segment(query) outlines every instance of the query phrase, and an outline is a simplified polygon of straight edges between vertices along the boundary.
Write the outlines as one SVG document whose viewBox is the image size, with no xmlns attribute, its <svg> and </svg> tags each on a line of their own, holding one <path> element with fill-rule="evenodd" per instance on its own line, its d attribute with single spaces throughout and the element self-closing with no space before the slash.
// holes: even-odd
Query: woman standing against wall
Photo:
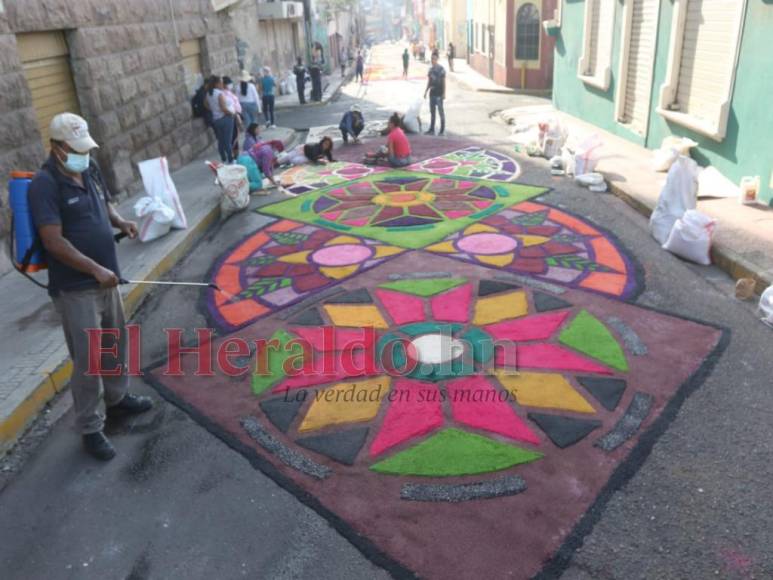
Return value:
<svg viewBox="0 0 773 580">
<path fill-rule="evenodd" d="M 214 76 L 210 78 L 206 101 L 206 106 L 212 114 L 213 126 L 216 136 L 220 158 L 223 163 L 232 163 L 234 159 L 233 153 L 232 142 L 235 123 L 235 111 L 229 108 L 229 100 L 224 92 L 223 81 L 222 77 Z"/>
<path fill-rule="evenodd" d="M 256 87 L 247 71 L 242 71 L 240 79 L 240 85 L 238 93 L 238 97 L 241 105 L 244 124 L 247 127 L 257 122 L 261 109 L 259 95 Z"/>
</svg>

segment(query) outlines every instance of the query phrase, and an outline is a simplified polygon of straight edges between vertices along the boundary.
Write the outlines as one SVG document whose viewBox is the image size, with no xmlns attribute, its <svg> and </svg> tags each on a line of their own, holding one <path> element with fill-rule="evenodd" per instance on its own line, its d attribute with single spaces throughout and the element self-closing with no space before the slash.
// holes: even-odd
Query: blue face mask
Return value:
<svg viewBox="0 0 773 580">
<path fill-rule="evenodd" d="M 67 171 L 80 174 L 87 170 L 90 164 L 90 154 L 88 153 L 84 154 L 68 153 L 64 165 Z"/>
</svg>

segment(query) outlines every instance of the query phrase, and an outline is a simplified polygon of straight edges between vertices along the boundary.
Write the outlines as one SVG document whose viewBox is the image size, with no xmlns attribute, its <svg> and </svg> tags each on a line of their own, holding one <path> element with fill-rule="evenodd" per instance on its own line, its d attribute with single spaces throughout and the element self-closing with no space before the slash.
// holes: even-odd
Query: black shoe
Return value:
<svg viewBox="0 0 773 580">
<path fill-rule="evenodd" d="M 113 446 L 107 437 L 101 431 L 99 432 L 83 435 L 83 443 L 85 451 L 93 457 L 101 461 L 108 461 L 115 457 L 116 452 Z"/>
<path fill-rule="evenodd" d="M 434 131 L 432 128 L 424 133 L 426 135 L 434 135 Z"/>
<path fill-rule="evenodd" d="M 117 404 L 107 408 L 107 416 L 134 415 L 146 412 L 153 407 L 153 400 L 149 397 L 130 394 L 126 394 L 122 400 Z"/>
<path fill-rule="evenodd" d="M 444 130 L 442 130 L 436 135 L 440 136 L 444 136 L 445 133 Z"/>
</svg>

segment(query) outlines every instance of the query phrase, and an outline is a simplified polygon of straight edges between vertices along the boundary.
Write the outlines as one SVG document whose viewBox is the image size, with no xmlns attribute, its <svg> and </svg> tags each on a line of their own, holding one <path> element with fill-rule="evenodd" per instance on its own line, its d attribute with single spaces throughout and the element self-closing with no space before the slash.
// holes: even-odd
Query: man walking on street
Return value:
<svg viewBox="0 0 773 580">
<path fill-rule="evenodd" d="M 300 105 L 306 104 L 305 95 L 305 85 L 307 72 L 305 67 L 303 66 L 301 57 L 297 57 L 297 63 L 293 69 L 296 81 L 296 87 Z"/>
<path fill-rule="evenodd" d="M 430 110 L 431 116 L 429 129 L 425 134 L 434 136 L 436 115 L 436 109 L 439 113 L 440 119 L 440 129 L 438 135 L 444 135 L 445 127 L 445 119 L 444 106 L 446 73 L 444 68 L 438 64 L 438 55 L 434 52 L 431 59 L 432 64 L 428 73 L 428 81 L 424 96 L 426 98 L 429 92 L 430 104 Z"/>
<path fill-rule="evenodd" d="M 64 113 L 54 117 L 50 125 L 51 151 L 49 157 L 30 185 L 29 200 L 33 220 L 45 250 L 49 269 L 49 293 L 60 317 L 73 368 L 70 384 L 73 397 L 77 428 L 82 433 L 85 450 L 97 459 L 107 461 L 115 457 L 115 449 L 104 434 L 105 408 L 107 416 L 144 413 L 153 407 L 152 399 L 128 393 L 128 377 L 126 373 L 127 343 L 123 305 L 118 287 L 120 276 L 112 227 L 133 238 L 138 234 L 136 224 L 121 217 L 110 203 L 110 196 L 97 166 L 90 158 L 90 152 L 98 146 L 89 134 L 87 122 L 76 114 Z M 101 352 L 101 373 L 94 373 L 91 364 Z M 94 345 L 88 330 L 106 331 L 97 336 L 98 343 Z M 116 376 L 107 372 L 118 370 Z"/>
<path fill-rule="evenodd" d="M 403 73 L 403 79 L 407 79 L 408 73 L 409 64 L 410 60 L 410 56 L 407 47 L 402 55 Z"/>
<path fill-rule="evenodd" d="M 454 68 L 455 48 L 453 43 L 449 43 L 447 52 L 447 56 L 449 65 L 449 70 L 454 73 Z"/>
</svg>

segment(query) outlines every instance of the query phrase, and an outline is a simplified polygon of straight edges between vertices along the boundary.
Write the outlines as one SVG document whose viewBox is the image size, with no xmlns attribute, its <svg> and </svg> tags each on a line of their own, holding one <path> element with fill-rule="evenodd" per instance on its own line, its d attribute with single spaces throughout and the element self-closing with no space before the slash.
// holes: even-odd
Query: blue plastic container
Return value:
<svg viewBox="0 0 773 580">
<path fill-rule="evenodd" d="M 9 201 L 13 216 L 14 234 L 14 252 L 13 259 L 16 266 L 20 268 L 28 251 L 33 245 L 37 237 L 28 201 L 28 190 L 34 173 L 16 171 L 11 173 L 11 178 L 8 185 L 9 189 Z M 35 272 L 46 268 L 45 258 L 41 249 L 33 253 L 26 269 L 29 272 Z"/>
</svg>

